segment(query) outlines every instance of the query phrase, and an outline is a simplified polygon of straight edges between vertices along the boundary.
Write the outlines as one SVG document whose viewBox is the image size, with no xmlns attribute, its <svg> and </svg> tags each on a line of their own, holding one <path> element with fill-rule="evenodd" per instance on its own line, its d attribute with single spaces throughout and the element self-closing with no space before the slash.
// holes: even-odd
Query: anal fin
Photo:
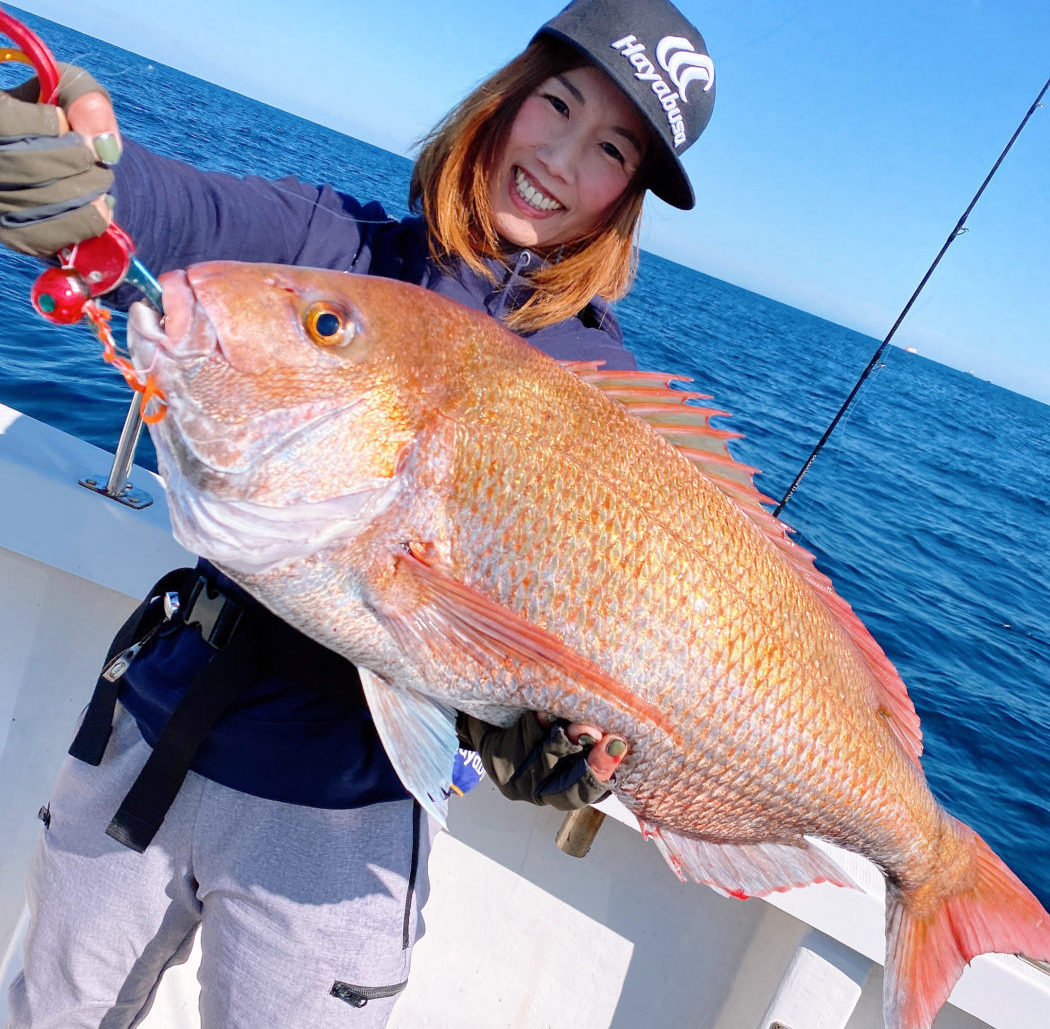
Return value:
<svg viewBox="0 0 1050 1029">
<path fill-rule="evenodd" d="M 654 841 L 668 865 L 682 881 L 689 879 L 709 886 L 724 895 L 740 899 L 759 897 L 818 882 L 826 882 L 845 887 L 858 888 L 851 878 L 830 858 L 801 838 L 798 843 L 775 842 L 748 844 L 726 844 L 707 841 L 677 833 L 664 826 L 656 826 L 640 820 L 643 835 Z"/>
<path fill-rule="evenodd" d="M 364 693 L 381 739 L 390 761 L 405 787 L 431 815 L 444 825 L 446 821 L 446 797 L 451 779 L 456 751 L 459 745 L 455 728 L 456 714 L 453 709 L 414 691 L 397 689 L 367 669 L 358 668 Z"/>
</svg>

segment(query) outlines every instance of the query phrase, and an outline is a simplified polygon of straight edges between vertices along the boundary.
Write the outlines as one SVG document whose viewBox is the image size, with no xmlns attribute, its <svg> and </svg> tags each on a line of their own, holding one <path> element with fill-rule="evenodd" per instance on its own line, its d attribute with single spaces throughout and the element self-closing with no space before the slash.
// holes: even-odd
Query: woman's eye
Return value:
<svg viewBox="0 0 1050 1029">
<path fill-rule="evenodd" d="M 311 304 L 303 316 L 303 325 L 311 340 L 320 346 L 329 347 L 341 346 L 351 342 L 356 334 L 357 326 L 354 320 L 336 306 L 323 302 Z"/>
<path fill-rule="evenodd" d="M 612 158 L 622 164 L 625 163 L 625 158 L 621 151 L 613 144 L 608 142 L 605 142 L 601 144 L 603 150 Z"/>
<path fill-rule="evenodd" d="M 545 97 L 554 109 L 559 113 L 566 116 L 569 112 L 568 105 L 558 96 L 551 94 L 546 94 Z"/>
</svg>

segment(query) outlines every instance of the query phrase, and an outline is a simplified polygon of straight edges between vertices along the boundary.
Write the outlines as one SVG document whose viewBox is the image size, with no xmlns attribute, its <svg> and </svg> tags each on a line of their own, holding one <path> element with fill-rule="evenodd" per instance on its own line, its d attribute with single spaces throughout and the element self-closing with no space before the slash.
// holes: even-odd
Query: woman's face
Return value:
<svg viewBox="0 0 1050 1029">
<path fill-rule="evenodd" d="M 594 228 L 627 187 L 644 156 L 649 138 L 641 116 L 619 88 L 602 72 L 590 65 L 552 76 L 524 101 L 512 124 L 489 185 L 489 200 L 494 226 L 501 237 L 512 245 L 542 249 L 575 240 Z"/>
</svg>

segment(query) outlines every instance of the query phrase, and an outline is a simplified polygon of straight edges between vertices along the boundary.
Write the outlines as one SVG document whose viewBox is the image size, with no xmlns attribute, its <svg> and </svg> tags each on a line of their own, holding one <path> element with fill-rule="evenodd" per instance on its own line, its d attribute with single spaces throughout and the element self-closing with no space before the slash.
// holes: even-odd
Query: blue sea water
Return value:
<svg viewBox="0 0 1050 1029">
<path fill-rule="evenodd" d="M 1050 775 L 1050 407 L 896 348 L 891 348 L 783 514 L 898 667 L 923 721 L 926 774 L 936 795 L 951 812 L 977 829 L 1050 908 L 1050 807 L 1047 800 Z M 745 436 L 733 445 L 736 457 L 762 470 L 757 483 L 769 496 L 780 497 L 877 346 L 876 340 L 650 254 L 643 254 L 635 290 L 617 308 L 627 338 L 643 367 L 688 375 L 733 418 L 726 424 Z M 160 151 L 207 168 L 330 183 L 361 198 L 377 198 L 395 215 L 404 214 L 410 164 L 397 156 L 28 14 L 24 16 L 61 59 L 83 64 L 110 88 L 125 132 Z M 0 255 L 0 401 L 112 451 L 129 402 L 123 381 L 102 363 L 95 339 L 85 327 L 55 329 L 34 316 L 26 298 L 39 264 L 6 252 Z M 23 78 L 5 65 L 6 82 Z M 142 460 L 153 461 L 147 442 Z"/>
</svg>

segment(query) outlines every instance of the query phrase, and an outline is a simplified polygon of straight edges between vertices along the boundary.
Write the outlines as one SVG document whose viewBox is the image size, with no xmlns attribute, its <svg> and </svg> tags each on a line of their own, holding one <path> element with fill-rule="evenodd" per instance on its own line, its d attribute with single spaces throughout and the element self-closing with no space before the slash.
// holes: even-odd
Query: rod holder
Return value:
<svg viewBox="0 0 1050 1029">
<path fill-rule="evenodd" d="M 139 395 L 135 394 L 132 398 L 119 440 L 111 469 L 108 475 L 88 476 L 78 481 L 80 485 L 135 509 L 143 509 L 154 502 L 148 492 L 134 487 L 127 477 L 130 472 L 142 426 Z"/>
</svg>

